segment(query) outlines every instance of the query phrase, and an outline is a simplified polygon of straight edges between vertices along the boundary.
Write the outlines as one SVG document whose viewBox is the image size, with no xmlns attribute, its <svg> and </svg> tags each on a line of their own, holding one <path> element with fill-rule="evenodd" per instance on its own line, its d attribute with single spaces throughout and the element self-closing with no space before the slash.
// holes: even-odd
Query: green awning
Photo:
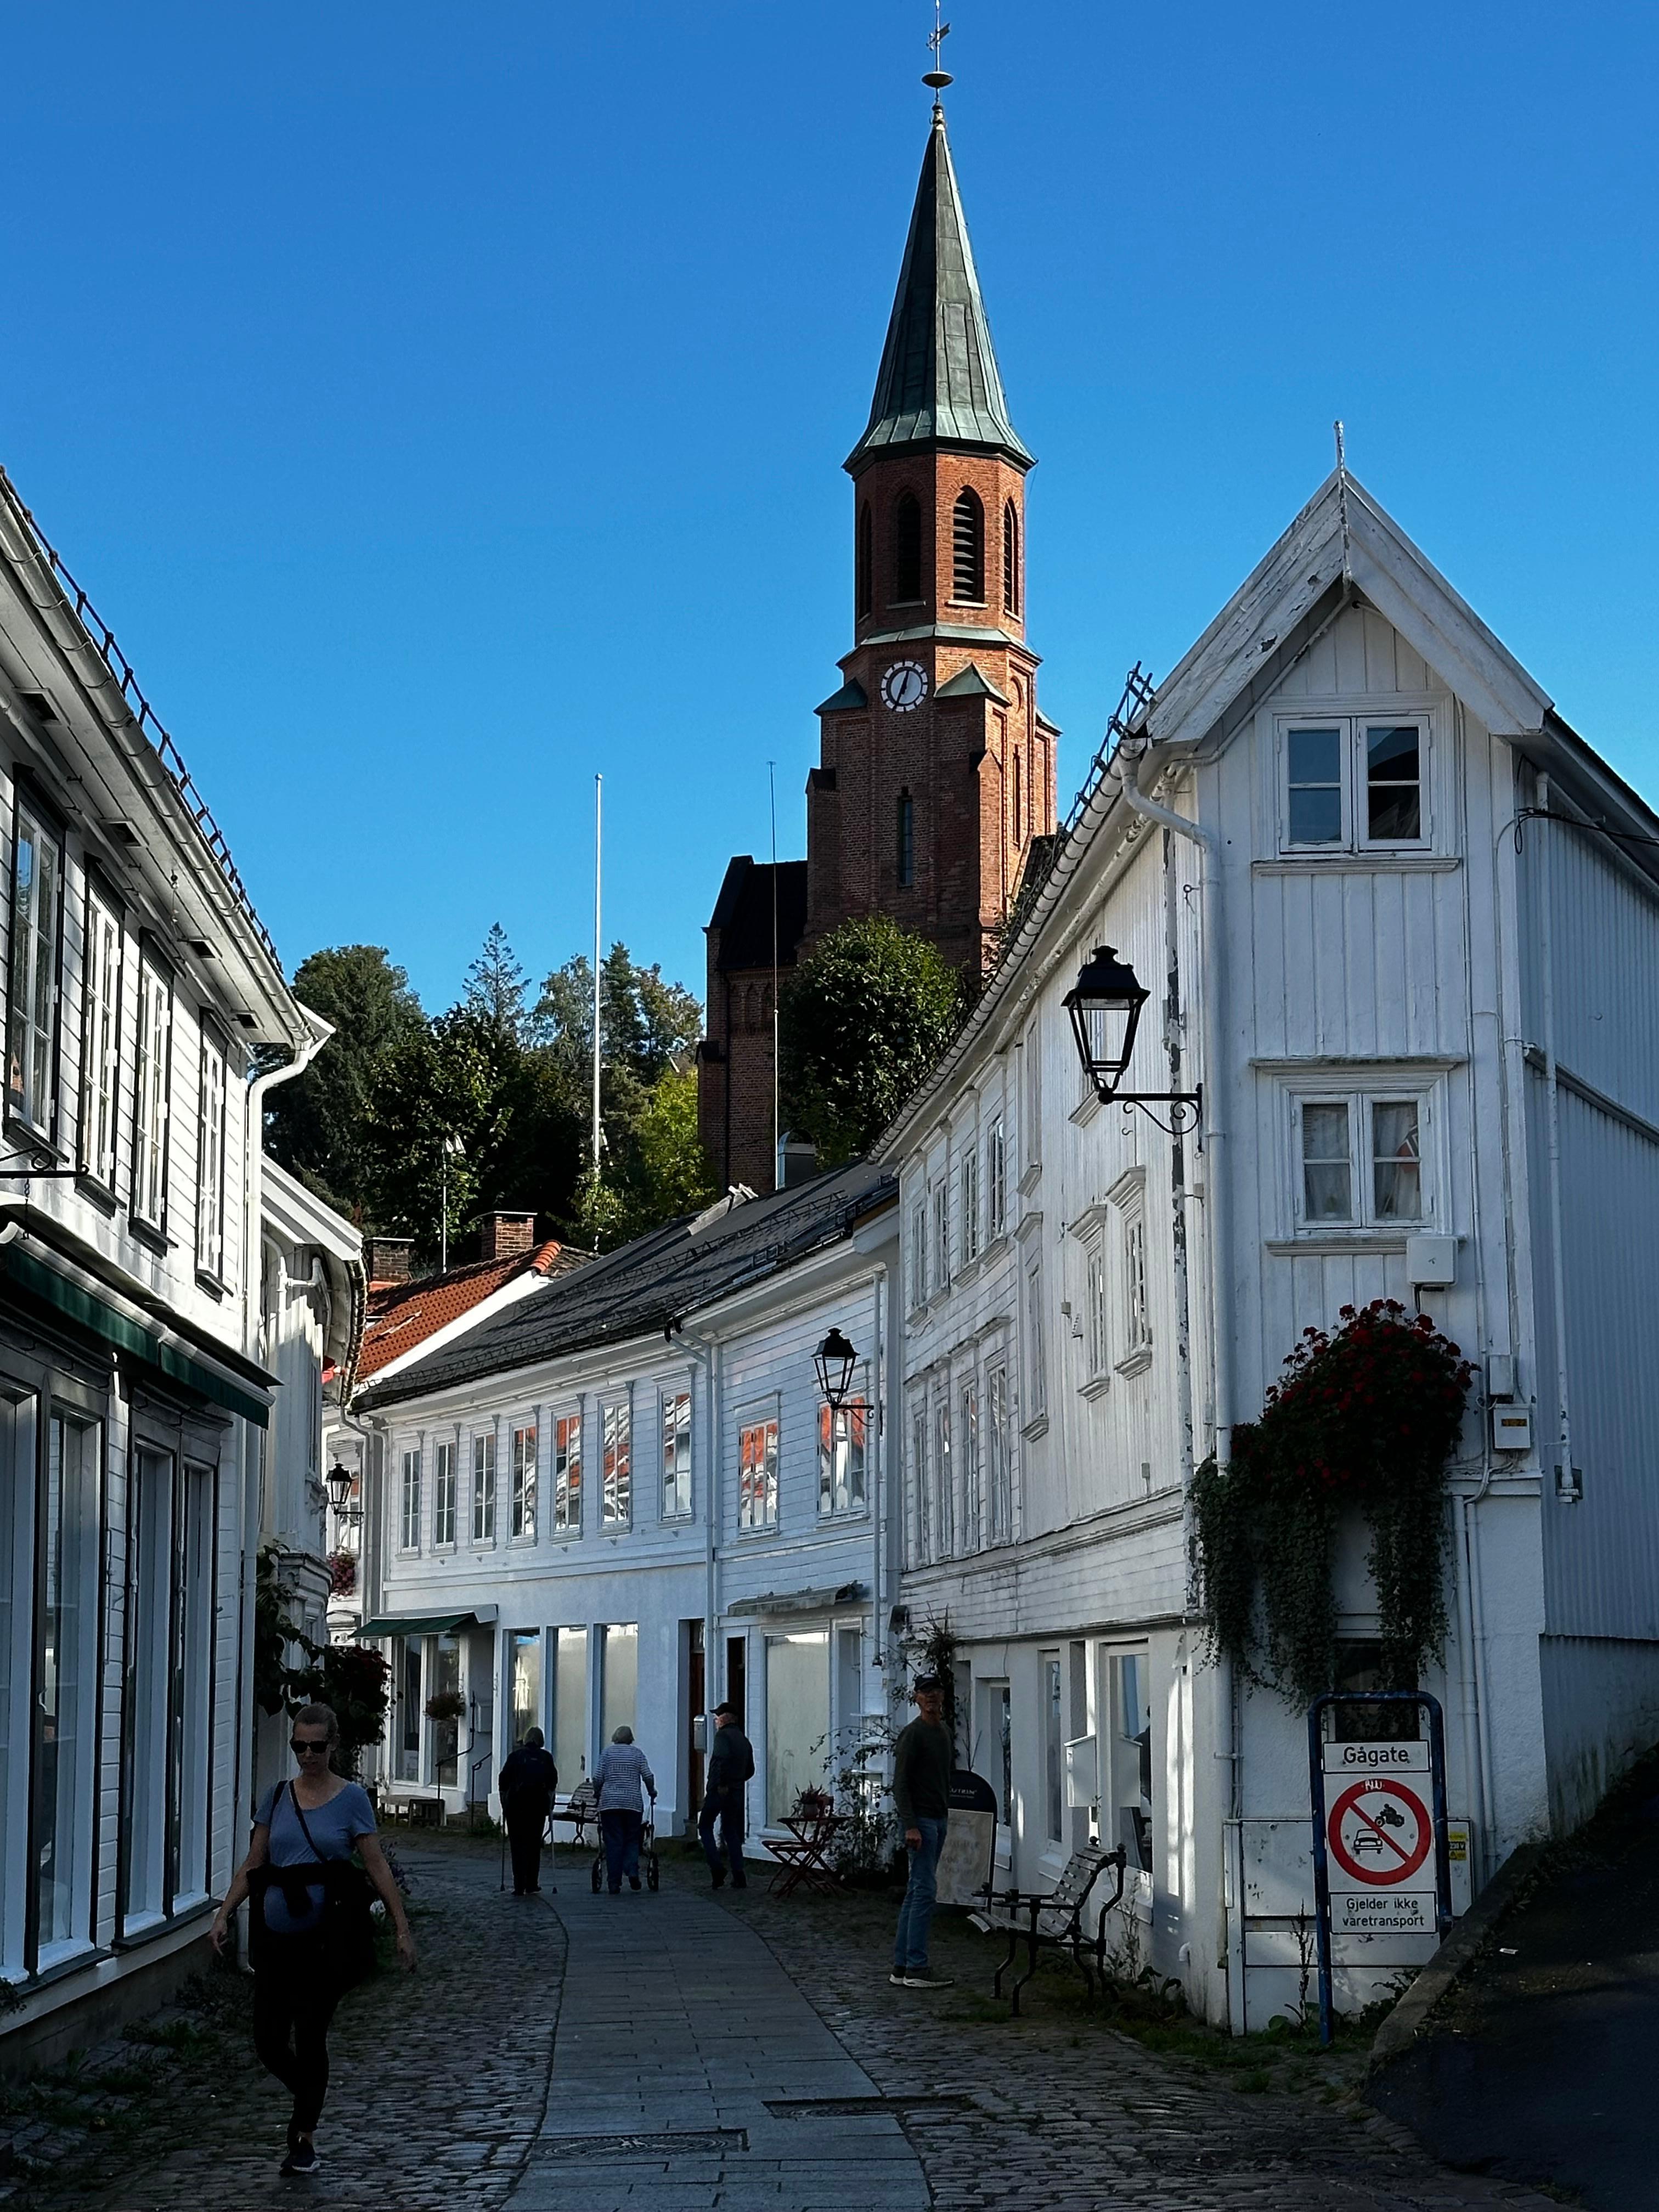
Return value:
<svg viewBox="0 0 1659 2212">
<path fill-rule="evenodd" d="M 125 1351 L 205 1399 L 245 1418 L 262 1429 L 269 1425 L 270 1405 L 216 1370 L 195 1359 L 13 1243 L 0 1249 L 0 1267 L 16 1287 L 47 1304 L 94 1335 Z"/>
<path fill-rule="evenodd" d="M 374 1638 L 406 1638 L 414 1636 L 449 1633 L 461 1627 L 493 1625 L 495 1608 L 484 1608 L 490 1618 L 485 1621 L 476 1609 L 453 1613 L 379 1617 L 367 1623 L 356 1632 L 357 1641 Z"/>
</svg>

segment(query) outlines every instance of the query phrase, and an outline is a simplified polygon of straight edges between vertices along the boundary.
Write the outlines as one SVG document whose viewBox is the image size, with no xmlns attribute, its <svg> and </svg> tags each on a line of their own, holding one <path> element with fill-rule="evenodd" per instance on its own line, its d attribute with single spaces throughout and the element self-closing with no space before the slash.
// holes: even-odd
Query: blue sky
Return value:
<svg viewBox="0 0 1659 2212">
<path fill-rule="evenodd" d="M 850 488 L 839 465 L 864 422 L 927 123 L 923 0 L 725 0 L 251 9 L 92 1 L 15 13 L 8 27 L 0 459 L 117 632 L 222 823 L 289 963 L 321 943 L 386 942 L 432 1006 L 445 1005 L 494 920 L 538 976 L 590 938 L 592 775 L 607 778 L 607 932 L 701 988 L 702 930 L 728 853 L 767 850 L 767 761 L 777 761 L 780 851 L 803 850 L 803 783 L 850 627 Z M 1117 8 L 953 0 L 951 138 L 1015 424 L 1039 459 L 1029 502 L 1029 616 L 1047 711 L 1063 726 L 1062 803 L 1084 771 L 1130 660 L 1165 672 L 1328 471 L 1339 413 L 1355 471 L 1620 770 L 1656 799 L 1656 14 L 1640 7 Z"/>
</svg>

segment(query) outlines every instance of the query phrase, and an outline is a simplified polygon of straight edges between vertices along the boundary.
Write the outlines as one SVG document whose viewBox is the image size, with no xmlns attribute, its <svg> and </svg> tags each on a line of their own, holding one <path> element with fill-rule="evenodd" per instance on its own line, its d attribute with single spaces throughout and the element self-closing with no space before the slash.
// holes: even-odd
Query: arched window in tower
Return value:
<svg viewBox="0 0 1659 2212">
<path fill-rule="evenodd" d="M 1013 758 L 1012 780 L 1012 808 L 1013 840 L 1017 848 L 1023 842 L 1022 781 L 1020 753 L 1016 750 Z"/>
<path fill-rule="evenodd" d="M 978 497 L 969 487 L 962 489 L 953 508 L 953 598 L 959 602 L 982 603 L 985 594 L 984 536 L 985 532 L 984 509 Z"/>
<path fill-rule="evenodd" d="M 893 600 L 895 604 L 914 603 L 923 599 L 921 508 L 915 495 L 907 491 L 900 493 L 894 507 L 894 572 Z"/>
<path fill-rule="evenodd" d="M 897 803 L 896 831 L 896 880 L 900 887 L 911 887 L 915 881 L 915 841 L 914 802 L 908 787 L 900 793 Z"/>
<path fill-rule="evenodd" d="M 1014 503 L 1011 499 L 1005 504 L 1003 523 L 1004 599 L 1006 611 L 1017 615 L 1020 609 L 1020 557 L 1018 515 Z"/>
<path fill-rule="evenodd" d="M 860 505 L 856 528 L 855 559 L 855 616 L 860 619 L 871 613 L 873 599 L 873 555 L 872 514 L 867 500 Z"/>
</svg>

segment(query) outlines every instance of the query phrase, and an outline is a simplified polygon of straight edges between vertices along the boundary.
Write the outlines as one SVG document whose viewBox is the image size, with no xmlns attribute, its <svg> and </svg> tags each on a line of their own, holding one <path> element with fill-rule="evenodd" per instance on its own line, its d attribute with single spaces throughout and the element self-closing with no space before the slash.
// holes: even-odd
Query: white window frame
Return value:
<svg viewBox="0 0 1659 2212">
<path fill-rule="evenodd" d="M 1419 1073 L 1395 1081 L 1382 1070 L 1367 1070 L 1344 1080 L 1336 1077 L 1284 1085 L 1289 1156 L 1289 1215 L 1297 1240 L 1400 1238 L 1442 1228 L 1440 1193 L 1446 1188 L 1441 1133 L 1444 1118 L 1439 1109 L 1443 1083 Z M 1346 1107 L 1350 1208 L 1347 1217 L 1311 1216 L 1307 1209 L 1303 1129 L 1304 1107 L 1343 1106 Z M 1416 1108 L 1419 1211 L 1416 1216 L 1380 1214 L 1376 1205 L 1373 1113 L 1376 1107 L 1408 1104 Z"/>
<path fill-rule="evenodd" d="M 935 1558 L 942 1561 L 956 1557 L 955 1478 L 951 1397 L 948 1385 L 935 1393 L 932 1412 L 932 1467 Z"/>
<path fill-rule="evenodd" d="M 817 1409 L 817 1510 L 820 1519 L 843 1518 L 867 1511 L 868 1443 L 872 1412 L 860 1390 L 839 1409 L 821 1402 Z"/>
<path fill-rule="evenodd" d="M 475 1545 L 493 1545 L 495 1540 L 496 1473 L 496 1437 L 494 1425 L 474 1432 L 472 1442 L 471 1540 Z"/>
<path fill-rule="evenodd" d="M 1303 713 L 1276 719 L 1278 851 L 1285 856 L 1302 858 L 1360 853 L 1420 853 L 1432 848 L 1431 769 L 1436 750 L 1432 712 L 1389 705 L 1369 713 Z M 1370 739 L 1371 732 L 1410 726 L 1419 730 L 1419 834 L 1414 838 L 1374 838 L 1369 834 Z M 1335 840 L 1299 843 L 1291 838 L 1290 816 L 1291 738 L 1298 731 L 1335 731 L 1338 741 L 1341 835 Z"/>
<path fill-rule="evenodd" d="M 1116 1347 L 1112 1364 L 1116 1373 L 1127 1376 L 1144 1372 L 1151 1364 L 1153 1352 L 1145 1169 L 1137 1165 L 1126 1172 L 1108 1193 L 1114 1248 L 1107 1256 L 1108 1295 L 1116 1323 L 1108 1327 Z"/>
<path fill-rule="evenodd" d="M 932 1557 L 931 1535 L 929 1413 L 925 1396 L 917 1398 L 912 1405 L 910 1418 L 910 1505 L 906 1516 L 906 1534 L 909 1539 L 910 1565 L 915 1567 L 927 1566 Z"/>
<path fill-rule="evenodd" d="M 931 1267 L 935 1294 L 948 1291 L 951 1278 L 950 1176 L 947 1164 L 934 1182 L 931 1193 Z"/>
<path fill-rule="evenodd" d="M 927 1299 L 928 1220 L 927 1195 L 925 1192 L 913 1202 L 910 1211 L 910 1244 L 908 1275 L 910 1307 L 913 1311 L 925 1305 Z"/>
<path fill-rule="evenodd" d="M 689 1520 L 693 1511 L 691 1453 L 691 1392 L 688 1389 L 675 1392 L 663 1391 L 660 1400 L 659 1432 L 662 1443 L 662 1486 L 659 1513 L 665 1521 Z"/>
<path fill-rule="evenodd" d="M 979 1257 L 981 1240 L 979 1176 L 979 1156 L 976 1144 L 969 1144 L 961 1156 L 958 1171 L 961 1258 L 963 1267 L 970 1267 Z"/>
<path fill-rule="evenodd" d="M 82 1036 L 77 1160 L 82 1175 L 113 1197 L 117 1184 L 120 1088 L 120 1026 L 125 941 L 122 918 L 113 903 L 89 878 L 86 894 L 82 957 Z"/>
<path fill-rule="evenodd" d="M 1102 1841 L 1109 1849 L 1122 1842 L 1129 1854 L 1125 1884 L 1126 1905 L 1131 1898 L 1150 1905 L 1153 1887 L 1152 1867 L 1138 1863 L 1137 1823 L 1122 1816 L 1133 1808 L 1140 1812 L 1147 1825 L 1144 1846 L 1148 1861 L 1155 1861 L 1159 1773 L 1156 1739 L 1156 1704 L 1150 1672 L 1150 1646 L 1101 1647 L 1098 1656 L 1097 1701 L 1103 1724 L 1099 1728 Z M 1142 1797 L 1143 1763 L 1136 1736 L 1127 1734 L 1125 1703 L 1125 1662 L 1134 1663 L 1145 1701 L 1140 1709 L 1153 1735 L 1148 1761 L 1151 1788 Z"/>
<path fill-rule="evenodd" d="M 166 1234 L 170 1146 L 171 1066 L 173 1024 L 173 992 L 172 978 L 148 952 L 141 948 L 139 964 L 137 1051 L 136 1058 L 132 1164 L 131 1218 L 159 1234 Z"/>
<path fill-rule="evenodd" d="M 458 1476 L 457 1469 L 458 1445 L 453 1439 L 438 1443 L 434 1447 L 434 1513 L 433 1539 L 434 1549 L 455 1549 L 457 1538 Z"/>
<path fill-rule="evenodd" d="M 401 1459 L 399 1551 L 405 1553 L 417 1553 L 421 1547 L 421 1449 L 418 1445 L 403 1449 Z"/>
<path fill-rule="evenodd" d="M 1012 1541 L 1015 1532 L 1012 1473 L 1012 1421 L 1006 1358 L 1000 1358 L 988 1364 L 986 1371 L 984 1437 L 987 1503 L 990 1543 L 994 1546 Z"/>
<path fill-rule="evenodd" d="M 781 1455 L 781 1425 L 778 1408 L 755 1412 L 748 1419 L 739 1418 L 738 1440 L 738 1528 L 742 1534 L 775 1532 L 780 1522 L 779 1472 Z"/>
<path fill-rule="evenodd" d="M 1028 1253 L 1022 1273 L 1024 1294 L 1024 1427 L 1028 1435 L 1046 1421 L 1048 1411 L 1046 1330 L 1043 1307 L 1043 1268 L 1041 1250 Z"/>
<path fill-rule="evenodd" d="M 8 1073 L 5 1106 L 9 1115 L 51 1140 L 56 1133 L 65 862 L 63 836 L 24 793 L 15 787 L 8 972 Z M 27 890 L 23 884 L 25 850 L 30 857 Z"/>
<path fill-rule="evenodd" d="M 225 1279 L 226 1238 L 225 1234 L 226 1150 L 228 1103 L 228 1067 L 227 1049 L 204 1024 L 199 1032 L 197 1191 L 197 1266 L 198 1273 L 222 1285 Z"/>
<path fill-rule="evenodd" d="M 1084 1342 L 1085 1356 L 1085 1387 L 1107 1380 L 1110 1365 L 1111 1337 L 1107 1256 L 1103 1236 L 1098 1228 L 1084 1243 Z"/>
<path fill-rule="evenodd" d="M 1042 1030 L 1040 1022 L 1032 1023 L 1023 1044 L 1022 1089 L 1023 1159 L 1022 1188 L 1026 1187 L 1040 1173 L 1042 1162 L 1042 1131 L 1041 1127 L 1042 1090 L 1041 1048 Z"/>
<path fill-rule="evenodd" d="M 539 1424 L 533 1416 L 513 1424 L 509 1436 L 510 1482 L 510 1511 L 509 1541 L 533 1544 L 537 1535 L 537 1500 Z"/>
<path fill-rule="evenodd" d="M 990 1120 L 986 1141 L 986 1243 L 994 1243 L 1006 1234 L 1007 1219 L 1006 1135 L 1005 1117 L 1000 1110 Z"/>
<path fill-rule="evenodd" d="M 970 1373 L 960 1383 L 957 1399 L 960 1428 L 958 1449 L 962 1469 L 961 1552 L 969 1556 L 980 1551 L 983 1543 L 982 1450 L 980 1427 L 980 1400 L 977 1377 Z"/>
<path fill-rule="evenodd" d="M 631 1403 L 623 1396 L 603 1404 L 601 1414 L 601 1528 L 612 1530 L 630 1528 L 632 1516 L 631 1478 Z"/>
<path fill-rule="evenodd" d="M 580 1534 L 582 1504 L 583 1416 L 580 1409 L 573 1413 L 555 1416 L 553 1427 L 554 1534 L 564 1537 Z"/>
</svg>

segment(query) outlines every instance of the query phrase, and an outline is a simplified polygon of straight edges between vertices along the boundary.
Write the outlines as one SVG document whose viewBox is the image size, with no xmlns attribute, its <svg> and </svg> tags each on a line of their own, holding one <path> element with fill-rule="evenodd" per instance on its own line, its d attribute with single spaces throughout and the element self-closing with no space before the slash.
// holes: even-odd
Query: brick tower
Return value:
<svg viewBox="0 0 1659 2212">
<path fill-rule="evenodd" d="M 988 957 L 1034 842 L 1055 828 L 1055 729 L 1036 710 L 1036 667 L 1024 633 L 1024 483 L 1033 461 L 1010 420 L 966 228 L 940 103 L 936 102 L 868 424 L 845 465 L 854 481 L 854 646 L 841 662 L 844 682 L 820 707 L 820 765 L 808 775 L 807 860 L 780 866 L 778 962 L 784 971 L 845 919 L 878 911 L 933 941 L 953 964 L 978 971 Z M 717 1176 L 772 1187 L 771 869 L 742 857 L 731 862 L 708 934 L 708 1010 L 700 1078 L 701 1132 Z"/>
</svg>

